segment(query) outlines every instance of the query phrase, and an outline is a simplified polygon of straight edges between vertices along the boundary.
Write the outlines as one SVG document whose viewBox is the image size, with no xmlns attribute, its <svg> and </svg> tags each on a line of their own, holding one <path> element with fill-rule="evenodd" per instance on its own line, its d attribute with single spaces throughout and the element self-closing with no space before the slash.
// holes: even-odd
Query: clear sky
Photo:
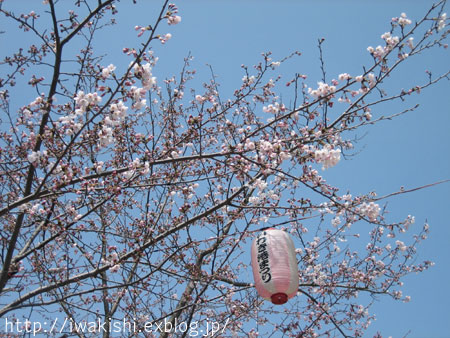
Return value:
<svg viewBox="0 0 450 338">
<path fill-rule="evenodd" d="M 366 49 L 369 45 L 376 46 L 382 43 L 380 35 L 390 29 L 390 19 L 404 11 L 412 20 L 419 19 L 432 4 L 430 0 L 390 0 L 364 1 L 342 0 L 181 0 L 176 3 L 183 21 L 177 26 L 162 25 L 159 32 L 163 34 L 170 32 L 173 37 L 164 46 L 156 44 L 155 53 L 161 58 L 153 73 L 160 79 L 179 74 L 184 57 L 190 52 L 195 58 L 193 65 L 198 71 L 198 79 L 206 81 L 209 75 L 207 64 L 212 65 L 224 97 L 240 84 L 243 73 L 240 64 L 253 65 L 260 61 L 260 52 L 272 51 L 274 61 L 296 50 L 303 54 L 279 69 L 287 82 L 295 72 L 307 74 L 309 85 L 313 88 L 321 78 L 317 44 L 318 38 L 325 38 L 324 51 L 325 66 L 330 80 L 345 72 L 355 75 L 362 74 L 362 66 L 371 64 L 371 59 Z M 396 113 L 417 103 L 421 104 L 418 109 L 393 121 L 384 122 L 356 134 L 363 137 L 357 145 L 358 155 L 341 162 L 335 167 L 323 173 L 328 182 L 356 195 L 376 190 L 380 196 L 396 191 L 402 186 L 408 189 L 450 178 L 450 83 L 446 81 L 421 94 L 412 96 L 406 104 L 389 104 L 373 110 L 374 117 Z M 390 220 L 402 219 L 409 214 L 414 215 L 418 228 L 427 220 L 431 228 L 430 238 L 419 247 L 419 260 L 430 259 L 437 264 L 427 272 L 406 278 L 402 294 L 411 296 L 411 303 L 405 304 L 383 296 L 371 310 L 378 318 L 369 329 L 367 337 L 379 330 L 385 336 L 404 337 L 409 331 L 408 337 L 450 337 L 450 294 L 447 289 L 450 277 L 450 224 L 448 214 L 450 207 L 450 182 L 423 190 L 391 198 L 388 205 Z M 118 27 L 94 45 L 105 53 L 104 65 L 128 63 L 121 55 L 121 48 L 131 45 L 136 36 L 134 26 L 152 24 L 156 14 L 148 0 L 139 0 L 137 6 L 131 6 L 129 1 L 122 1 L 119 5 Z M 411 87 L 412 80 L 423 84 L 426 80 L 425 70 L 445 72 L 449 66 L 449 50 L 440 49 L 421 56 L 408 67 L 400 68 L 395 78 L 390 79 L 390 88 Z M 21 1 L 16 6 L 29 9 L 38 1 Z M 0 30 L 8 30 L 1 22 Z"/>
</svg>

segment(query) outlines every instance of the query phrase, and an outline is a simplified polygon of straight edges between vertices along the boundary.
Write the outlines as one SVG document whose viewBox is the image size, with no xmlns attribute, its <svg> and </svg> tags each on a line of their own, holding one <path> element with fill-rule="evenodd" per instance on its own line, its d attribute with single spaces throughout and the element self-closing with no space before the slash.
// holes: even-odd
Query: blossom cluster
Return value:
<svg viewBox="0 0 450 338">
<path fill-rule="evenodd" d="M 28 161 L 36 167 L 37 167 L 45 161 L 47 157 L 47 151 L 45 150 L 43 151 L 33 151 L 29 154 L 27 156 Z"/>
<path fill-rule="evenodd" d="M 400 17 L 398 18 L 397 19 L 398 24 L 403 27 L 407 25 L 409 25 L 413 22 L 409 19 L 408 20 L 406 13 L 401 13 Z"/>
<path fill-rule="evenodd" d="M 181 22 L 181 17 L 174 14 L 178 13 L 178 9 L 176 5 L 173 3 L 169 3 L 168 5 L 167 12 L 165 18 L 167 18 L 167 21 L 168 25 L 175 25 Z"/>
<path fill-rule="evenodd" d="M 385 41 L 386 45 L 384 46 L 379 45 L 375 48 L 371 47 L 370 45 L 367 49 L 372 56 L 376 59 L 380 61 L 381 60 L 390 52 L 396 47 L 400 40 L 401 39 L 397 36 L 392 36 L 390 32 L 386 32 L 380 36 Z M 404 53 L 400 55 L 404 58 L 408 57 L 408 54 Z"/>
<path fill-rule="evenodd" d="M 152 71 L 151 64 L 147 63 L 141 66 L 140 64 L 136 63 L 135 64 L 133 68 L 134 68 L 134 73 L 137 78 L 141 79 L 143 88 L 147 91 L 151 89 L 151 88 L 156 82 L 156 77 L 152 77 Z"/>
<path fill-rule="evenodd" d="M 110 75 L 116 68 L 113 64 L 110 64 L 110 65 L 102 69 L 102 75 L 101 75 L 103 79 L 107 79 Z"/>
<path fill-rule="evenodd" d="M 119 258 L 119 254 L 118 256 L 117 252 L 113 252 L 109 255 L 108 255 L 107 259 L 102 259 L 102 263 L 110 266 L 109 271 L 113 273 L 115 273 L 119 271 L 120 267 Z"/>
<path fill-rule="evenodd" d="M 323 165 L 322 169 L 324 170 L 335 166 L 340 160 L 341 149 L 334 149 L 330 144 L 326 144 L 323 148 L 315 151 L 314 155 L 316 162 L 320 163 L 324 164 Z"/>
<path fill-rule="evenodd" d="M 75 99 L 76 106 L 78 107 L 75 111 L 75 115 L 80 115 L 86 112 L 87 109 L 92 106 L 98 105 L 101 101 L 101 97 L 96 93 L 90 93 L 86 94 L 82 91 L 79 91 L 76 96 Z"/>
<path fill-rule="evenodd" d="M 124 104 L 122 100 L 117 103 L 111 104 L 110 109 L 110 114 L 104 118 L 104 122 L 102 128 L 97 134 L 99 138 L 99 145 L 106 146 L 114 142 L 113 131 L 112 127 L 116 127 L 120 125 L 124 120 L 127 115 L 128 108 Z"/>
<path fill-rule="evenodd" d="M 127 95 L 133 101 L 131 108 L 135 110 L 139 110 L 143 108 L 147 105 L 146 94 L 156 83 L 156 77 L 153 77 L 152 72 L 152 68 L 150 63 L 146 63 L 142 65 L 136 62 L 133 66 L 133 75 L 141 81 L 142 87 L 131 86 Z M 104 118 L 100 128 L 97 133 L 99 146 L 102 147 L 108 146 L 114 142 L 114 129 L 118 127 L 124 121 L 127 116 L 127 112 L 128 108 L 121 99 L 109 105 L 109 113 Z M 117 68 L 111 64 L 102 70 L 102 78 L 105 79 L 109 77 L 111 73 Z M 81 100 L 79 100 L 77 95 L 76 102 L 77 104 L 83 107 L 87 105 Z M 87 97 L 91 95 L 95 98 L 99 98 L 96 92 L 93 94 L 88 94 Z M 81 99 L 84 99 L 84 96 L 80 95 Z M 99 101 L 93 103 L 98 104 Z M 84 95 L 81 91 L 80 93 Z"/>
<path fill-rule="evenodd" d="M 264 106 L 262 110 L 264 111 L 262 112 L 270 113 L 274 114 L 274 115 L 280 112 L 285 112 L 286 110 L 286 108 L 284 104 L 281 104 L 277 102 L 273 103 L 275 104 L 269 104 L 268 106 Z"/>
<path fill-rule="evenodd" d="M 439 31 L 445 28 L 446 24 L 447 15 L 448 14 L 444 13 L 439 17 L 438 24 L 438 31 Z"/>
<path fill-rule="evenodd" d="M 132 109 L 137 110 L 139 110 L 145 107 L 147 103 L 146 99 L 144 99 L 146 94 L 146 90 L 143 88 L 139 88 L 133 85 L 130 89 L 130 94 L 134 102 L 132 106 Z"/>
<path fill-rule="evenodd" d="M 322 98 L 334 93 L 336 91 L 336 87 L 334 85 L 330 85 L 325 83 L 321 81 L 319 81 L 318 84 L 318 88 L 313 90 L 314 89 L 310 88 L 308 89 L 308 93 L 315 98 Z"/>
<path fill-rule="evenodd" d="M 351 78 L 350 74 L 346 73 L 343 73 L 339 75 L 338 78 L 341 81 L 350 80 Z"/>
<path fill-rule="evenodd" d="M 377 217 L 378 217 L 380 212 L 380 208 L 379 205 L 373 202 L 368 202 L 370 203 L 364 202 L 359 208 L 360 213 L 365 216 L 369 218 L 370 221 L 376 221 Z"/>
<path fill-rule="evenodd" d="M 86 111 L 97 105 L 101 102 L 101 97 L 95 92 L 86 94 L 82 91 L 78 91 L 78 92 L 74 99 L 75 100 L 76 108 L 74 112 L 70 112 L 66 115 L 59 118 L 58 122 L 65 127 L 65 135 L 72 135 L 80 130 L 83 126 L 83 118 L 85 115 Z"/>
<path fill-rule="evenodd" d="M 143 164 L 139 158 L 135 158 L 128 166 L 129 170 L 123 173 L 123 177 L 127 180 L 130 179 L 136 174 L 137 170 L 141 170 L 141 174 L 146 175 L 150 172 L 150 165 L 148 161 L 145 161 Z"/>
<path fill-rule="evenodd" d="M 256 79 L 253 75 L 249 77 L 250 76 L 245 75 L 244 77 L 243 75 L 242 81 L 244 84 L 244 85 L 248 86 L 254 83 Z"/>
<path fill-rule="evenodd" d="M 181 17 L 179 16 L 173 15 L 169 17 L 168 18 L 168 24 L 171 25 L 175 25 L 181 22 Z"/>
</svg>

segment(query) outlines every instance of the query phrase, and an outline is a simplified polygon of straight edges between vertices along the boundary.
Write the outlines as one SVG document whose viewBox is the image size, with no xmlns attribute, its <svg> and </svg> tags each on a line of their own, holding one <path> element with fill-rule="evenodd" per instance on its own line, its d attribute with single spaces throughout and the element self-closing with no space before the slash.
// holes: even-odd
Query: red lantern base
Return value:
<svg viewBox="0 0 450 338">
<path fill-rule="evenodd" d="M 283 293 L 276 293 L 271 296 L 271 300 L 273 304 L 279 305 L 284 304 L 288 301 L 288 297 L 287 294 Z"/>
</svg>

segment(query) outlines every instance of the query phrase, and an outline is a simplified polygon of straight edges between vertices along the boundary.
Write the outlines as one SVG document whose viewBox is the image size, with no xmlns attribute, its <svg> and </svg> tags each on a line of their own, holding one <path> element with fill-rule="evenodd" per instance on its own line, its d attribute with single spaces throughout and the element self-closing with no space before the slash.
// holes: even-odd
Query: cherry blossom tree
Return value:
<svg viewBox="0 0 450 338">
<path fill-rule="evenodd" d="M 45 0 L 41 12 L 13 13 L 5 0 L 0 2 L 2 16 L 35 42 L 2 58 L 0 77 L 1 132 L 0 136 L 1 228 L 0 316 L 16 324 L 14 332 L 35 332 L 83 337 L 114 336 L 196 336 L 207 332 L 211 336 L 263 336 L 274 331 L 290 337 L 361 336 L 373 319 L 368 307 L 382 295 L 406 302 L 410 299 L 400 291 L 404 275 L 425 270 L 433 263 L 414 261 L 419 242 L 426 238 L 428 225 L 416 225 L 412 216 L 388 223 L 383 201 L 405 189 L 382 197 L 373 192 L 357 196 L 339 190 L 323 177 L 347 155 L 355 152 L 354 134 L 358 129 L 404 114 L 410 109 L 381 116 L 372 111 L 377 105 L 408 99 L 449 76 L 446 70 L 395 94 L 384 90 L 385 79 L 395 77 L 397 67 L 420 54 L 447 47 L 445 0 L 434 4 L 422 18 L 409 18 L 403 13 L 392 20 L 378 47 L 367 47 L 373 61 L 358 74 L 336 74 L 333 80 L 321 79 L 311 89 L 304 74 L 293 74 L 289 80 L 279 78 L 277 68 L 300 54 L 296 52 L 280 60 L 273 60 L 270 52 L 263 55 L 260 63 L 252 68 L 244 66 L 241 84 L 230 98 L 222 98 L 214 75 L 199 88 L 190 85 L 195 76 L 189 56 L 178 74 L 168 74 L 166 79 L 157 79 L 151 74 L 158 61 L 153 45 L 166 43 L 171 37 L 170 26 L 184 23 L 176 5 L 164 0 L 151 25 L 135 28 L 141 42 L 138 46 L 111 45 L 128 57 L 128 64 L 105 64 L 93 46 L 98 32 L 120 23 L 114 18 L 122 6 L 133 6 L 132 1 L 102 0 L 73 0 L 69 12 L 61 0 Z M 250 277 L 249 245 L 260 229 L 269 226 L 287 230 L 296 243 L 300 277 L 299 297 L 278 308 L 258 298 Z M 33 326 L 27 317 L 58 324 L 51 328 Z M 359 224 L 370 230 L 370 235 L 360 234 Z M 281 91 L 291 93 L 288 101 L 281 99 Z"/>
</svg>

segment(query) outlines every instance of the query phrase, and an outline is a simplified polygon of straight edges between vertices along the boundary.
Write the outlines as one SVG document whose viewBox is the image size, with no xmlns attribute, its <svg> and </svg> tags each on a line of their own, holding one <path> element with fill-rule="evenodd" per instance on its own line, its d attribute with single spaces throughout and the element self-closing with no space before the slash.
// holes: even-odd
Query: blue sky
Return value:
<svg viewBox="0 0 450 338">
<path fill-rule="evenodd" d="M 318 38 L 326 38 L 323 50 L 329 80 L 345 72 L 355 75 L 362 73 L 362 66 L 370 64 L 371 59 L 366 49 L 369 45 L 375 46 L 381 43 L 380 35 L 390 29 L 389 20 L 404 11 L 411 19 L 419 19 L 433 2 L 427 0 L 329 1 L 247 0 L 187 0 L 177 2 L 182 20 L 178 26 L 161 25 L 159 33 L 164 34 L 170 32 L 173 37 L 164 46 L 156 44 L 155 53 L 161 58 L 153 74 L 160 79 L 179 74 L 184 57 L 190 52 L 195 58 L 192 66 L 197 69 L 199 82 L 209 78 L 209 63 L 214 69 L 224 97 L 240 84 L 243 73 L 240 64 L 253 65 L 260 61 L 261 52 L 272 51 L 274 60 L 279 59 L 298 49 L 301 55 L 279 68 L 285 82 L 296 72 L 307 74 L 309 86 L 314 87 L 321 77 L 319 66 L 317 42 Z M 374 117 L 398 112 L 419 102 L 419 109 L 392 121 L 382 122 L 355 135 L 364 137 L 357 145 L 358 154 L 324 173 L 327 181 L 355 195 L 376 190 L 380 196 L 396 191 L 402 186 L 408 189 L 450 178 L 450 109 L 449 82 L 445 81 L 419 95 L 414 95 L 404 104 L 390 104 L 373 110 Z M 406 304 L 384 297 L 370 310 L 378 316 L 366 335 L 381 331 L 385 336 L 402 337 L 410 331 L 408 337 L 450 337 L 450 313 L 447 305 L 450 301 L 450 296 L 445 287 L 450 277 L 450 228 L 448 219 L 450 182 L 438 186 L 391 198 L 388 204 L 390 220 L 401 219 L 410 214 L 415 216 L 418 228 L 427 220 L 431 227 L 430 238 L 419 247 L 419 260 L 429 259 L 437 263 L 432 269 L 419 275 L 412 275 L 406 279 L 403 294 L 412 296 L 411 302 Z M 105 53 L 104 64 L 112 63 L 125 65 L 129 62 L 121 56 L 122 47 L 133 45 L 136 35 L 134 26 L 152 24 L 155 15 L 148 1 L 140 0 L 137 6 L 130 6 L 126 0 L 119 4 L 119 25 L 98 41 L 95 46 Z M 439 49 L 423 55 L 406 67 L 402 67 L 390 81 L 389 88 L 410 87 L 413 82 L 426 82 L 425 69 L 435 72 L 448 70 L 448 50 Z M 37 1 L 20 1 L 22 9 Z"/>
</svg>

